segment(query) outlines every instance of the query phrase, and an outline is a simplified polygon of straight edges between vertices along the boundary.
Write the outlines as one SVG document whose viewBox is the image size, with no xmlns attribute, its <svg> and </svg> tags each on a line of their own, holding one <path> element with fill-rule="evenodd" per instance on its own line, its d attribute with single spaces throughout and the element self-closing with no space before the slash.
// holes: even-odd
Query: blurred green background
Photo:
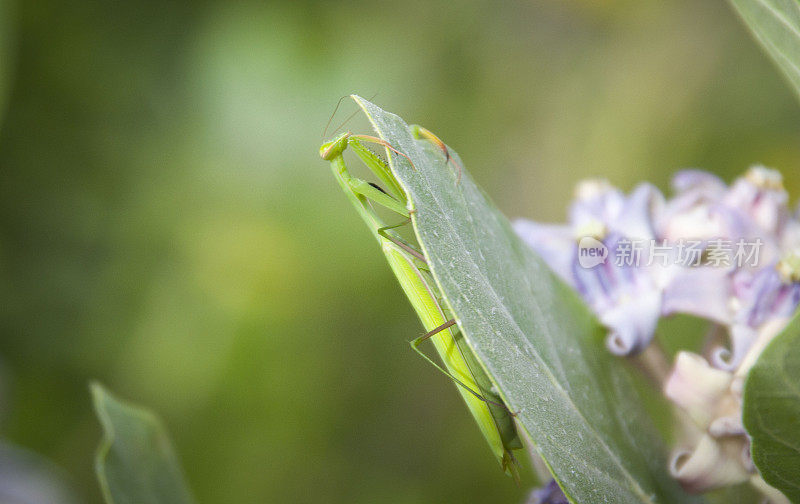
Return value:
<svg viewBox="0 0 800 504">
<path fill-rule="evenodd" d="M 0 362 L 2 438 L 43 455 L 65 470 L 68 480 L 83 502 L 100 503 L 91 460 L 101 432 L 90 407 L 87 382 L 96 377 L 121 396 L 152 407 L 165 419 L 200 503 L 328 502 L 520 502 L 528 490 L 504 477 L 450 383 L 407 347 L 421 329 L 370 236 L 317 155 L 323 129 L 339 97 L 354 91 L 433 131 L 458 150 L 471 173 L 508 215 L 561 221 L 576 180 L 600 175 L 627 189 L 645 178 L 666 189 L 673 170 L 698 166 L 731 178 L 757 161 L 782 169 L 790 189 L 800 190 L 800 109 L 789 89 L 724 1 L 540 1 L 512 4 L 484 1 L 260 2 L 184 1 L 68 2 L 0 0 Z M 346 102 L 334 124 L 356 109 Z M 347 127 L 368 132 L 360 118 Z"/>
</svg>

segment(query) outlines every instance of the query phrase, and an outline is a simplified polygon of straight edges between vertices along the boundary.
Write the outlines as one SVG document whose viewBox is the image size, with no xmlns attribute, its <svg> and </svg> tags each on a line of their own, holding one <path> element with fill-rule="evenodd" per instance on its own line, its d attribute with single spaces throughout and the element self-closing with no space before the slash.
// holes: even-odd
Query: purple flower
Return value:
<svg viewBox="0 0 800 504">
<path fill-rule="evenodd" d="M 757 261 L 743 265 L 733 262 L 725 267 L 676 265 L 665 282 L 662 307 L 663 314 L 685 313 L 709 319 L 728 329 L 730 348 L 715 348 L 710 357 L 712 364 L 722 369 L 733 370 L 739 365 L 750 347 L 757 339 L 759 327 L 769 319 L 792 313 L 797 306 L 794 289 L 779 277 L 774 264 L 786 266 L 787 251 L 800 246 L 800 226 L 787 207 L 788 196 L 783 188 L 780 173 L 763 167 L 753 167 L 729 188 L 715 176 L 696 171 L 679 172 L 672 183 L 677 193 L 666 205 L 657 226 L 659 237 L 674 242 L 685 240 L 699 240 L 705 254 L 714 253 L 713 244 L 727 244 L 758 243 Z"/>
<path fill-rule="evenodd" d="M 779 172 L 760 166 L 751 168 L 742 178 L 737 180 L 730 190 L 723 198 L 723 204 L 742 213 L 763 233 L 775 236 L 781 233 L 791 214 L 787 208 L 788 196 L 782 185 L 782 177 Z"/>
<path fill-rule="evenodd" d="M 731 275 L 730 271 L 724 268 L 706 266 L 694 267 L 687 267 L 676 265 L 669 271 L 662 298 L 662 315 L 669 315 L 680 313 L 688 314 L 707 319 L 722 325 L 728 325 L 732 319 L 732 313 L 730 302 L 733 290 Z"/>
<path fill-rule="evenodd" d="M 607 345 L 613 353 L 624 356 L 641 350 L 651 341 L 659 316 L 683 313 L 706 318 L 727 329 L 731 347 L 715 349 L 710 359 L 715 366 L 728 370 L 736 369 L 758 336 L 759 327 L 768 320 L 789 315 L 797 306 L 796 289 L 785 280 L 793 275 L 795 285 L 800 279 L 800 259 L 791 264 L 786 260 L 800 249 L 800 221 L 788 210 L 786 193 L 779 172 L 762 167 L 753 167 L 730 187 L 713 175 L 696 170 L 679 171 L 672 182 L 676 195 L 668 201 L 651 185 L 641 184 L 628 196 L 604 181 L 585 181 L 577 187 L 575 200 L 569 210 L 569 223 L 565 225 L 548 225 L 522 220 L 515 222 L 515 230 L 563 280 L 576 289 L 609 331 Z M 668 248 L 667 257 L 671 263 L 659 265 L 643 260 L 649 255 L 651 260 L 657 245 Z M 602 250 L 598 260 L 586 263 L 584 241 Z M 683 257 L 688 242 L 695 243 L 696 261 L 687 261 Z M 641 244 L 636 261 L 628 261 L 634 240 Z M 745 262 L 744 247 L 748 243 L 756 247 L 750 254 Z M 775 263 L 782 269 L 776 274 Z"/>
<path fill-rule="evenodd" d="M 548 484 L 543 487 L 532 492 L 528 500 L 528 504 L 569 504 L 568 500 L 561 489 L 555 481 L 551 479 Z"/>
<path fill-rule="evenodd" d="M 602 180 L 580 183 L 566 225 L 545 225 L 523 220 L 515 222 L 515 230 L 561 278 L 578 292 L 608 330 L 607 346 L 614 354 L 625 355 L 640 351 L 650 342 L 660 316 L 683 313 L 708 319 L 727 335 L 729 344 L 710 349 L 704 356 L 680 351 L 664 385 L 664 394 L 687 414 L 685 445 L 674 452 L 669 471 L 687 490 L 699 492 L 748 480 L 767 496 L 776 493 L 759 477 L 750 457 L 749 442 L 741 420 L 742 390 L 745 377 L 765 346 L 782 330 L 800 306 L 800 206 L 792 213 L 787 206 L 788 198 L 778 171 L 755 166 L 729 187 L 716 176 L 697 170 L 680 171 L 673 179 L 674 196 L 667 202 L 654 187 L 643 183 L 628 196 Z M 638 255 L 631 260 L 632 242 L 645 242 Z M 653 262 L 657 249 L 663 249 L 665 263 L 660 265 Z M 543 493 L 534 502 L 553 502 Z M 755 247 L 745 258 L 744 243 Z"/>
<path fill-rule="evenodd" d="M 658 230 L 672 239 L 701 238 L 706 248 L 715 240 L 757 240 L 762 246 L 758 262 L 749 265 L 733 264 L 727 268 L 685 267 L 673 275 L 664 292 L 664 313 L 682 312 L 702 316 L 715 322 L 727 330 L 729 345 L 710 349 L 708 360 L 698 355 L 681 351 L 665 384 L 665 394 L 691 417 L 696 429 L 691 447 L 675 450 L 670 468 L 672 475 L 691 491 L 702 491 L 749 480 L 764 493 L 773 497 L 775 492 L 758 475 L 750 457 L 750 446 L 741 418 L 743 384 L 748 372 L 764 348 L 785 326 L 797 309 L 800 299 L 800 212 L 792 215 L 787 206 L 788 197 L 782 186 L 780 173 L 761 167 L 754 167 L 727 189 L 717 180 L 692 173 L 676 177 L 677 196 L 668 203 Z"/>
<path fill-rule="evenodd" d="M 540 224 L 520 219 L 514 223 L 514 228 L 523 240 L 541 255 L 544 260 L 560 277 L 577 290 L 609 331 L 607 346 L 614 354 L 625 355 L 642 350 L 652 338 L 661 310 L 661 292 L 657 285 L 657 279 L 652 270 L 638 265 L 639 261 L 616 261 L 625 250 L 632 248 L 632 240 L 649 240 L 655 237 L 653 217 L 663 207 L 663 197 L 658 190 L 648 184 L 639 185 L 628 197 L 605 181 L 588 181 L 578 185 L 575 201 L 569 210 L 570 224 L 561 226 Z M 588 265 L 579 257 L 581 239 L 589 240 L 603 250 L 602 260 Z M 646 254 L 648 249 L 641 249 L 638 254 Z"/>
<path fill-rule="evenodd" d="M 717 203 L 725 194 L 727 187 L 718 177 L 698 170 L 686 170 L 677 173 L 673 178 L 672 187 L 676 194 L 667 204 L 657 223 L 660 237 L 673 242 L 688 237 L 704 239 L 708 239 L 726 234 L 726 218 L 717 210 Z"/>
<path fill-rule="evenodd" d="M 592 268 L 584 268 L 577 262 L 573 263 L 573 277 L 575 286 L 601 321 L 610 331 L 606 340 L 609 350 L 618 355 L 626 355 L 640 351 L 648 345 L 654 333 L 661 310 L 661 292 L 657 286 L 651 270 L 641 266 L 622 264 L 615 260 L 608 260 Z M 627 246 L 628 240 L 618 235 L 608 235 L 603 242 L 609 251 L 609 255 L 616 257 Z"/>
<path fill-rule="evenodd" d="M 800 302 L 800 269 L 797 264 L 796 255 L 792 254 L 779 262 L 754 272 L 744 270 L 737 273 L 733 280 L 734 290 L 733 302 L 735 310 L 735 316 L 730 328 L 731 349 L 719 348 L 714 350 L 711 356 L 712 363 L 723 369 L 733 370 L 741 366 L 747 355 L 753 353 L 753 348 L 760 340 L 759 350 L 783 329 L 795 312 Z"/>
</svg>

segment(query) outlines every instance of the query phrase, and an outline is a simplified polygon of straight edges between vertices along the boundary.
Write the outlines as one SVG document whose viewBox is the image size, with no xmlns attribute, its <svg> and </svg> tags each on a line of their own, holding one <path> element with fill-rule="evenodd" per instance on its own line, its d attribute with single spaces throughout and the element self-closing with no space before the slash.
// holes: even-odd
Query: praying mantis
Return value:
<svg viewBox="0 0 800 504">
<path fill-rule="evenodd" d="M 415 351 L 454 381 L 483 435 L 504 471 L 519 481 L 518 464 L 512 451 L 523 447 L 514 422 L 514 416 L 493 389 L 492 383 L 465 340 L 445 304 L 423 254 L 413 245 L 402 239 L 395 230 L 412 222 L 413 211 L 403 188 L 385 161 L 364 145 L 370 143 L 384 146 L 389 159 L 393 153 L 396 161 L 407 162 L 416 169 L 411 159 L 381 138 L 347 132 L 322 145 L 319 152 L 323 159 L 329 161 L 335 178 L 378 242 L 392 270 L 427 332 L 409 343 Z M 410 126 L 416 140 L 430 142 L 440 149 L 445 159 L 445 165 L 453 164 L 457 171 L 456 185 L 461 181 L 461 168 L 438 137 L 422 126 Z M 380 181 L 382 186 L 351 176 L 342 154 L 349 147 Z M 386 225 L 373 206 L 378 205 L 398 215 L 403 220 L 400 224 Z M 431 340 L 443 364 L 439 365 L 419 349 L 425 340 Z"/>
</svg>

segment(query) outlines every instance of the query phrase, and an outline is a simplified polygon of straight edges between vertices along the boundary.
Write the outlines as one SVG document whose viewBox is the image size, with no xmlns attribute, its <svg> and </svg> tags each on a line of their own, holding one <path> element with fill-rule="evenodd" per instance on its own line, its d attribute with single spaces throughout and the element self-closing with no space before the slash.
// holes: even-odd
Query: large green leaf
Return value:
<svg viewBox="0 0 800 504">
<path fill-rule="evenodd" d="M 778 65 L 793 87 L 796 93 L 800 96 L 800 2 L 796 0 L 730 0 L 744 21 L 767 52 Z"/>
<path fill-rule="evenodd" d="M 125 403 L 113 397 L 101 385 L 93 384 L 91 388 L 95 409 L 104 431 L 104 438 L 96 455 L 95 468 L 105 500 L 109 504 L 191 504 L 193 500 L 168 437 L 161 423 L 151 412 Z"/>
<path fill-rule="evenodd" d="M 509 406 L 534 443 L 567 495 L 576 503 L 612 502 L 617 503 L 688 502 L 692 501 L 668 475 L 666 453 L 632 385 L 625 361 L 611 356 L 605 348 L 603 331 L 574 293 L 550 272 L 537 255 L 516 236 L 509 223 L 465 172 L 458 184 L 453 163 L 447 163 L 442 151 L 429 142 L 415 139 L 403 120 L 356 96 L 378 134 L 395 148 L 411 157 L 414 168 L 402 156 L 390 155 L 393 172 L 404 187 L 414 207 L 413 222 L 418 239 L 446 301 L 470 345 Z M 463 166 L 457 155 L 451 150 L 452 157 Z M 546 189 L 532 187 L 532 194 Z"/>
<path fill-rule="evenodd" d="M 787 328 L 767 346 L 749 372 L 744 391 L 743 421 L 752 441 L 751 452 L 755 463 L 766 482 L 782 491 L 792 502 L 800 503 L 800 314 L 798 314 Z"/>
</svg>

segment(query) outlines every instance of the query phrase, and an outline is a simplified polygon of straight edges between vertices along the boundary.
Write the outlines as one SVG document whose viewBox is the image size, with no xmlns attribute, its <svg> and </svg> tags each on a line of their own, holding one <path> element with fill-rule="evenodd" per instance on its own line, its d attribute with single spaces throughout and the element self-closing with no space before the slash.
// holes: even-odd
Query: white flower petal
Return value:
<svg viewBox="0 0 800 504">
<path fill-rule="evenodd" d="M 673 369 L 666 382 L 664 389 L 665 395 L 681 408 L 702 428 L 708 426 L 712 419 L 718 402 L 730 387 L 733 377 L 730 373 L 711 367 L 705 359 L 694 353 L 682 351 L 678 353 Z"/>
<path fill-rule="evenodd" d="M 673 454 L 670 464 L 670 474 L 677 479 L 687 491 L 696 493 L 703 492 L 719 487 L 741 483 L 750 479 L 751 475 L 745 466 L 741 456 L 742 447 L 746 441 L 738 438 L 730 438 L 719 440 L 705 434 L 693 450 L 678 450 Z"/>
</svg>

